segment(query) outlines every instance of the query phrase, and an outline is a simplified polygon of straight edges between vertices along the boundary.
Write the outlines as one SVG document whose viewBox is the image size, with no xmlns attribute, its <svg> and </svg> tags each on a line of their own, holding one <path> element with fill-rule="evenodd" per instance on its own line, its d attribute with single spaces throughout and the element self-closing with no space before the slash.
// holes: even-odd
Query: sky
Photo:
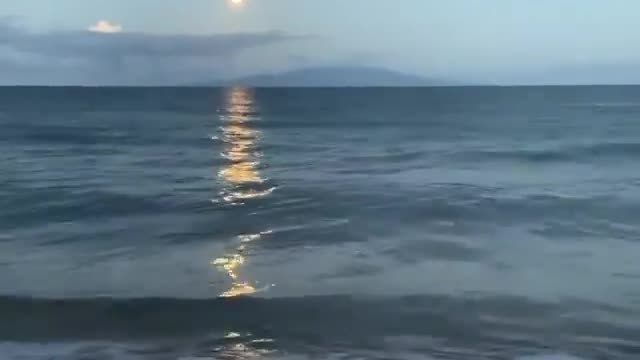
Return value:
<svg viewBox="0 0 640 360">
<path fill-rule="evenodd" d="M 224 0 L 4 0 L 0 6 L 0 84 L 160 85 L 186 83 L 320 66 L 371 66 L 433 78 L 491 84 L 542 83 L 640 83 L 640 33 L 637 26 L 640 1 L 633 0 L 245 0 L 238 6 Z"/>
</svg>

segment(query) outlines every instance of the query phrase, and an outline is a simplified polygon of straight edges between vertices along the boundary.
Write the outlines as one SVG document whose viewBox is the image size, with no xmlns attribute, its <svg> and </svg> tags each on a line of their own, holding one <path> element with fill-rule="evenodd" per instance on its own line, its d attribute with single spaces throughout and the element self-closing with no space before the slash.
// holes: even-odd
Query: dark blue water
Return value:
<svg viewBox="0 0 640 360">
<path fill-rule="evenodd" d="M 0 359 L 216 359 L 295 358 L 370 359 L 637 359 L 640 348 L 640 87 L 543 87 L 535 88 L 341 89 L 176 89 L 0 88 Z"/>
</svg>

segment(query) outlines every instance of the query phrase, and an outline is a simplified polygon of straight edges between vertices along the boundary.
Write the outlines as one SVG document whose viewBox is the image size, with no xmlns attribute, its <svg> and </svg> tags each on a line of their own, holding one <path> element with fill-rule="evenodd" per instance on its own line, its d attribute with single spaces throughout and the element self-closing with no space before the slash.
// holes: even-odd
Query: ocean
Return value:
<svg viewBox="0 0 640 360">
<path fill-rule="evenodd" d="M 640 348 L 640 87 L 498 87 L 291 89 L 204 88 L 0 88 L 0 359 L 456 359 L 554 360 L 638 359 Z"/>
</svg>

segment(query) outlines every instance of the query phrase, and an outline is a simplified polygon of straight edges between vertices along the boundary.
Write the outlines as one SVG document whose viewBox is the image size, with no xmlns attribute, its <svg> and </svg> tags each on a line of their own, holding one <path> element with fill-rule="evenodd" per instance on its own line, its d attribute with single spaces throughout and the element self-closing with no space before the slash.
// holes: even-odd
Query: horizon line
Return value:
<svg viewBox="0 0 640 360">
<path fill-rule="evenodd" d="M 399 85 L 355 85 L 321 86 L 309 85 L 255 86 L 238 84 L 220 85 L 102 85 L 98 84 L 94 85 L 66 85 L 28 84 L 0 85 L 0 88 L 174 88 L 197 89 L 217 89 L 240 88 L 265 89 L 368 89 L 384 89 L 441 88 L 499 88 L 522 87 L 633 87 L 640 86 L 640 83 L 617 84 L 611 83 L 575 84 L 568 83 L 566 84 L 476 84 L 462 85 L 458 84 L 452 85 L 413 85 L 409 86 Z"/>
</svg>

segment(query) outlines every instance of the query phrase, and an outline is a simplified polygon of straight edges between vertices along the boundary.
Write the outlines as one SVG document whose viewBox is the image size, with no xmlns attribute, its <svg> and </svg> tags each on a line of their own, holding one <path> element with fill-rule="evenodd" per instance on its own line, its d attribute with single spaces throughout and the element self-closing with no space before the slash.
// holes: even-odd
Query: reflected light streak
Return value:
<svg viewBox="0 0 640 360">
<path fill-rule="evenodd" d="M 237 249 L 237 253 L 213 260 L 211 264 L 224 271 L 228 275 L 232 282 L 231 288 L 220 295 L 222 297 L 233 297 L 253 294 L 258 291 L 256 288 L 247 282 L 240 279 L 239 270 L 245 263 L 246 259 L 243 253 L 246 251 L 246 246 L 242 245 Z"/>
<path fill-rule="evenodd" d="M 219 171 L 218 176 L 224 183 L 224 189 L 220 194 L 225 203 L 232 205 L 244 205 L 243 201 L 250 199 L 264 197 L 272 193 L 276 188 L 265 188 L 263 184 L 267 180 L 260 175 L 261 155 L 257 149 L 261 134 L 259 130 L 250 127 L 254 112 L 252 94 L 248 90 L 240 88 L 234 88 L 227 94 L 225 112 L 220 116 L 223 123 L 221 139 L 224 143 L 225 148 L 221 155 L 229 163 Z M 260 239 L 266 232 L 255 234 L 247 234 L 238 236 L 238 240 L 241 244 L 233 253 L 212 261 L 212 265 L 225 272 L 231 280 L 231 287 L 219 296 L 223 297 L 232 297 L 255 294 L 258 290 L 252 284 L 241 277 L 240 270 L 246 262 L 247 244 Z"/>
<path fill-rule="evenodd" d="M 273 346 L 276 340 L 269 338 L 253 338 L 253 335 L 249 333 L 240 333 L 231 331 L 224 334 L 225 343 L 213 350 L 216 355 L 215 358 L 240 360 L 247 359 L 257 359 L 271 357 L 277 353 Z"/>
<path fill-rule="evenodd" d="M 221 119 L 225 124 L 222 129 L 225 146 L 222 156 L 229 161 L 228 165 L 221 170 L 218 175 L 226 184 L 226 189 L 223 193 L 223 199 L 228 203 L 235 203 L 239 200 L 267 196 L 275 189 L 260 189 L 250 185 L 263 183 L 267 180 L 261 177 L 259 170 L 261 165 L 260 160 L 260 155 L 257 148 L 261 133 L 256 129 L 250 128 L 250 123 L 253 119 L 250 114 L 254 114 L 252 94 L 247 90 L 240 88 L 234 88 L 227 95 L 227 102 L 225 112 Z"/>
<path fill-rule="evenodd" d="M 225 169 L 221 171 L 220 176 L 224 178 L 225 180 L 230 182 L 245 183 L 261 183 L 264 181 L 253 169 L 255 165 L 252 163 L 238 163 L 232 165 Z"/>
</svg>

